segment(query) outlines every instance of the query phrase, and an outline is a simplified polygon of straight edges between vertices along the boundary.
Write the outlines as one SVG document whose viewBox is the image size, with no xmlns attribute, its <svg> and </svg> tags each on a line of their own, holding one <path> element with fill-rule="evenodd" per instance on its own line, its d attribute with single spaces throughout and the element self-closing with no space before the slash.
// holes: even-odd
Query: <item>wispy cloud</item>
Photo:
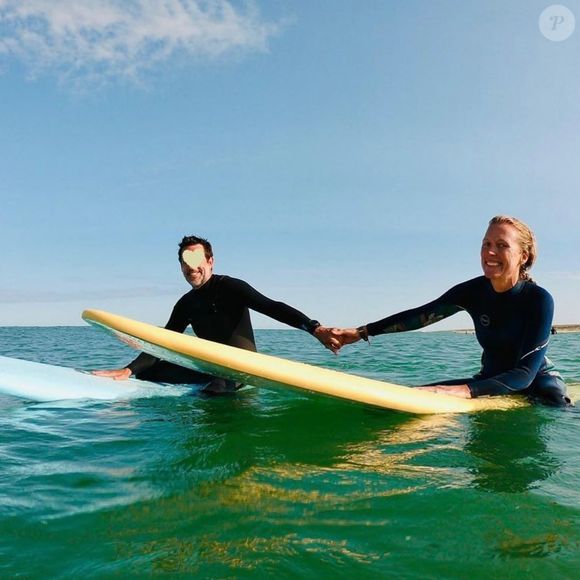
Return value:
<svg viewBox="0 0 580 580">
<path fill-rule="evenodd" d="M 144 74 L 174 58 L 197 60 L 201 58 L 213 58 L 242 51 L 265 51 L 270 37 L 277 32 L 277 25 L 263 20 L 255 3 L 251 0 L 235 3 L 231 0 L 0 0 L 0 58 L 5 60 L 13 58 L 25 64 L 32 77 L 49 72 L 57 74 L 61 80 L 84 83 L 93 81 L 101 82 L 118 78 L 141 81 Z"/>
</svg>

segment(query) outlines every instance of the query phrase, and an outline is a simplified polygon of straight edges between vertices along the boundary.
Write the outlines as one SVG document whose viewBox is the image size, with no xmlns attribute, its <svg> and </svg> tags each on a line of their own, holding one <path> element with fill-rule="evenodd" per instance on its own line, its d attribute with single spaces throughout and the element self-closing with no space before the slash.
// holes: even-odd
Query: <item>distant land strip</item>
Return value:
<svg viewBox="0 0 580 580">
<path fill-rule="evenodd" d="M 555 329 L 556 333 L 569 333 L 580 332 L 580 324 L 568 324 L 564 325 L 553 325 L 553 329 Z M 457 329 L 452 332 L 463 334 L 474 334 L 474 329 Z"/>
</svg>

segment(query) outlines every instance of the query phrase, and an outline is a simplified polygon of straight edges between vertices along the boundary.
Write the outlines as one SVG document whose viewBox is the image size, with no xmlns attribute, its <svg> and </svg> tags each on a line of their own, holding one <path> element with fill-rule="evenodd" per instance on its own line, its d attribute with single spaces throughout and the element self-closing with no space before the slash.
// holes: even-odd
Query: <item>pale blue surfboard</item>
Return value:
<svg viewBox="0 0 580 580">
<path fill-rule="evenodd" d="M 14 396 L 33 401 L 55 401 L 77 399 L 109 400 L 142 398 L 158 396 L 179 396 L 191 391 L 191 388 L 174 385 L 161 385 L 135 379 L 119 381 L 104 377 L 99 377 L 86 372 L 64 367 L 0 356 L 0 393 Z"/>
</svg>

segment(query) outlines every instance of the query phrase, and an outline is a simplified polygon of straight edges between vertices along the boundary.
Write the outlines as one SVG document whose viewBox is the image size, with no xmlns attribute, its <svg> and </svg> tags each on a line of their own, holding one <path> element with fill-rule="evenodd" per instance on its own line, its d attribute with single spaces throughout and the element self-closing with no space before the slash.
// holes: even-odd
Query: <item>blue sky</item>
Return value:
<svg viewBox="0 0 580 580">
<path fill-rule="evenodd" d="M 537 22 L 549 3 L 532 0 L 486 1 L 377 0 L 214 2 L 187 0 L 0 0 L 0 240 L 1 244 L 0 325 L 78 325 L 83 308 L 98 308 L 163 325 L 176 299 L 187 290 L 176 261 L 177 243 L 185 233 L 207 236 L 215 247 L 217 272 L 244 278 L 265 294 L 287 302 L 329 325 L 358 325 L 433 299 L 453 284 L 480 274 L 479 245 L 489 217 L 504 212 L 528 221 L 537 234 L 541 250 L 534 277 L 555 296 L 557 323 L 580 323 L 580 162 L 580 28 L 565 41 L 555 42 L 543 36 Z M 469 319 L 458 315 L 432 329 L 465 327 Z M 265 317 L 253 316 L 257 327 L 279 327 Z M 580 0 L 564 3 L 579 18 Z"/>
</svg>

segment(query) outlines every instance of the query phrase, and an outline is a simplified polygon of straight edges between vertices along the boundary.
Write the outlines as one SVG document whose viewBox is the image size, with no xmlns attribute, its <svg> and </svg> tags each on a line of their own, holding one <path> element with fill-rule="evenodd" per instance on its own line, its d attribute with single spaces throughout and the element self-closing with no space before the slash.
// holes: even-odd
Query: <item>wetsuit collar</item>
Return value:
<svg viewBox="0 0 580 580">
<path fill-rule="evenodd" d="M 511 296 L 518 295 L 522 291 L 525 286 L 526 282 L 525 280 L 520 280 L 510 289 L 504 292 L 496 292 L 492 285 L 490 280 L 487 279 L 488 284 L 491 291 L 496 295 L 507 296 Z"/>
<path fill-rule="evenodd" d="M 212 287 L 213 285 L 213 281 L 216 275 L 212 273 L 210 277 L 206 280 L 203 285 L 197 288 L 192 288 L 192 291 L 195 293 L 201 292 Z"/>
</svg>

